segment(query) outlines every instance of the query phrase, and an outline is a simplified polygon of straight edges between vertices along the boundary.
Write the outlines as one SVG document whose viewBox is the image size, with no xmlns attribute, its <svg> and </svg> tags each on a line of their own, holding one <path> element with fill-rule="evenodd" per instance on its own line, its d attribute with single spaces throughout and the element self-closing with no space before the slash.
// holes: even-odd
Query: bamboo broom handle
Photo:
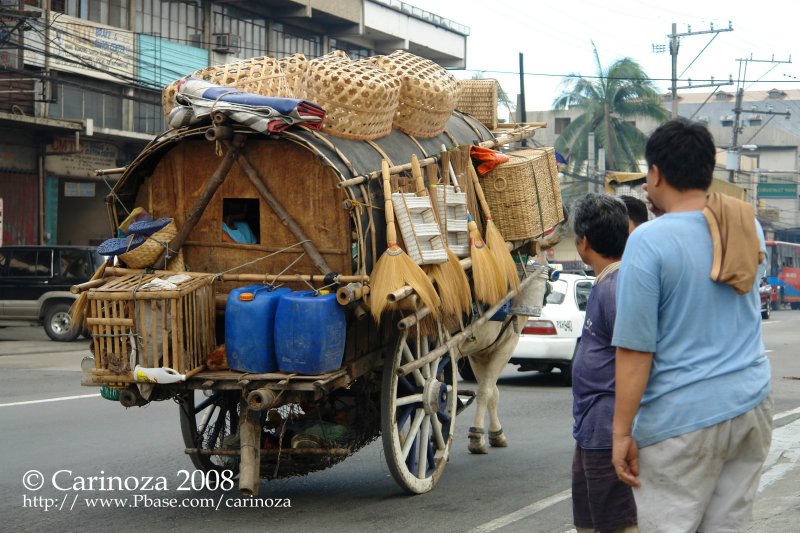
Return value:
<svg viewBox="0 0 800 533">
<path fill-rule="evenodd" d="M 391 193 L 389 163 L 384 159 L 382 162 L 382 168 L 383 184 L 385 211 L 386 227 L 386 233 L 387 247 L 397 246 L 397 239 L 392 200 Z"/>
<path fill-rule="evenodd" d="M 481 209 L 483 210 L 487 220 L 491 220 L 491 213 L 490 209 L 483 192 L 482 187 L 479 181 L 478 175 L 470 161 L 468 165 L 468 171 L 470 174 L 479 200 L 481 205 Z"/>
<path fill-rule="evenodd" d="M 427 190 L 425 186 L 423 177 L 422 172 L 419 161 L 416 154 L 412 154 L 411 165 L 412 175 L 414 179 L 416 187 L 416 196 L 428 196 Z"/>
</svg>

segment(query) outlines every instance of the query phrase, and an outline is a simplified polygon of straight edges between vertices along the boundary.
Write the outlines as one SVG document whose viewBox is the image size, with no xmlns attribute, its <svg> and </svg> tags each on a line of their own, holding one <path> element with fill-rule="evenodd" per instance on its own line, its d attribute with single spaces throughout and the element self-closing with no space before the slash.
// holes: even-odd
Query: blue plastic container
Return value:
<svg viewBox="0 0 800 533">
<path fill-rule="evenodd" d="M 280 299 L 275 318 L 275 346 L 279 371 L 304 374 L 319 374 L 332 371 L 341 367 L 344 353 L 346 332 L 346 322 L 344 308 L 337 303 L 335 293 L 315 295 L 315 291 L 303 291 L 284 296 Z"/>
<path fill-rule="evenodd" d="M 274 331 L 274 319 L 279 300 L 292 291 L 287 288 L 275 288 L 267 286 L 249 286 L 235 289 L 230 292 L 226 303 L 225 322 L 225 342 L 228 364 L 231 369 L 244 372 L 259 373 L 275 372 L 278 368 L 275 356 Z"/>
</svg>

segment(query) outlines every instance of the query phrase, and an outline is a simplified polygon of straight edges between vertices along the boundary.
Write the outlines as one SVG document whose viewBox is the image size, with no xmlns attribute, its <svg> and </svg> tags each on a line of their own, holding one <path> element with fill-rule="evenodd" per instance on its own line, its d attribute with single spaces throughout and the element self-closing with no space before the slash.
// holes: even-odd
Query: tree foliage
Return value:
<svg viewBox="0 0 800 533">
<path fill-rule="evenodd" d="M 560 110 L 576 108 L 583 112 L 566 127 L 556 141 L 556 149 L 563 154 L 569 154 L 571 168 L 575 171 L 580 171 L 588 160 L 588 134 L 594 131 L 596 148 L 605 147 L 607 170 L 634 171 L 640 170 L 637 163 L 643 156 L 647 136 L 633 125 L 636 118 L 650 117 L 661 123 L 668 118 L 668 111 L 660 104 L 660 97 L 654 85 L 638 63 L 628 57 L 615 61 L 607 70 L 602 67 L 596 47 L 592 42 L 597 72 L 595 79 L 573 74 L 566 77 L 563 83 L 565 90 L 553 103 L 554 109 Z"/>
</svg>

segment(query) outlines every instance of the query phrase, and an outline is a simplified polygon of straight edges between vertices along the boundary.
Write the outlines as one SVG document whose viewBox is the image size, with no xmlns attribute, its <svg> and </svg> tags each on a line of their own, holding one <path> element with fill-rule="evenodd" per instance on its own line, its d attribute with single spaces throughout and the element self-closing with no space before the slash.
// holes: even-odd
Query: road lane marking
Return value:
<svg viewBox="0 0 800 533">
<path fill-rule="evenodd" d="M 0 407 L 18 406 L 52 402 L 70 400 L 88 398 L 97 397 L 102 396 L 98 393 L 94 394 L 90 394 L 53 398 L 36 400 L 28 401 L 16 402 L 0 404 Z"/>
<path fill-rule="evenodd" d="M 487 533 L 493 531 L 537 513 L 571 497 L 571 488 L 533 503 L 516 511 L 500 517 L 489 522 L 483 524 L 469 531 L 468 533 Z"/>
<path fill-rule="evenodd" d="M 784 418 L 792 416 L 798 414 L 800 414 L 800 407 L 794 409 L 775 414 L 773 417 L 773 422 L 776 422 Z"/>
</svg>

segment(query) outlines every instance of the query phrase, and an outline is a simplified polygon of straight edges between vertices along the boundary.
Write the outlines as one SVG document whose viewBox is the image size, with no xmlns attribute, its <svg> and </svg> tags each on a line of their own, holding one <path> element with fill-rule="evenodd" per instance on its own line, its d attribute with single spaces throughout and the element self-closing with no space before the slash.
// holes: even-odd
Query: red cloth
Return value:
<svg viewBox="0 0 800 533">
<path fill-rule="evenodd" d="M 508 155 L 486 148 L 478 146 L 471 146 L 470 153 L 472 159 L 480 162 L 477 168 L 478 175 L 484 175 L 501 164 L 506 162 L 510 159 Z"/>
</svg>

